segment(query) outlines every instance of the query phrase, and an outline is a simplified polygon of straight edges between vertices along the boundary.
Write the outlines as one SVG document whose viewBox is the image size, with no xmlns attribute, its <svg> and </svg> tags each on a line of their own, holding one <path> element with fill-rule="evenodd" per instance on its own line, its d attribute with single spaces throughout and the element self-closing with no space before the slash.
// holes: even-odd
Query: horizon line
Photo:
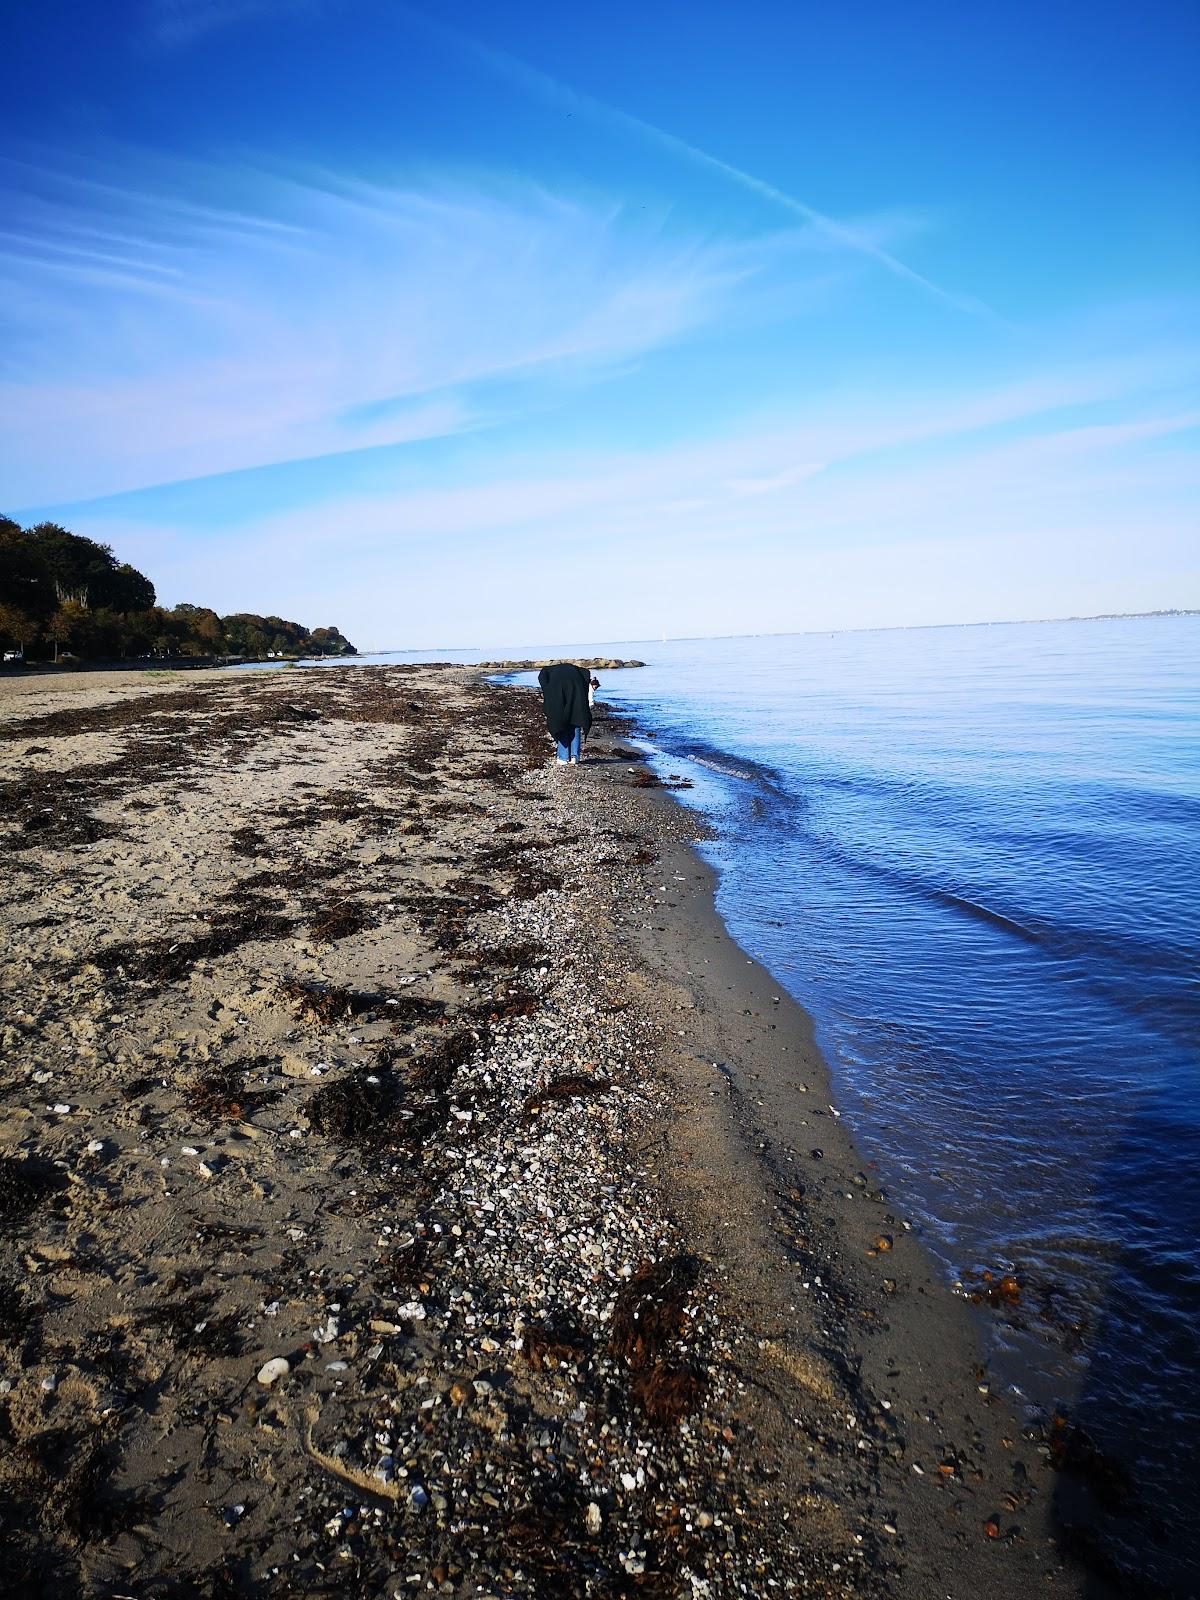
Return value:
<svg viewBox="0 0 1200 1600">
<path fill-rule="evenodd" d="M 1173 607 L 1134 612 L 1113 612 L 1044 617 L 981 619 L 970 621 L 910 624 L 884 624 L 855 627 L 776 630 L 759 633 L 742 633 L 633 638 L 602 638 L 585 643 L 645 645 L 682 642 L 712 642 L 737 639 L 839 636 L 846 634 L 984 627 L 1029 626 L 1108 620 L 1140 620 L 1176 616 L 1200 616 L 1200 607 Z M 483 652 L 500 646 L 460 645 L 391 647 L 361 650 L 362 655 L 389 655 L 412 654 L 436 650 L 463 652 Z"/>
</svg>

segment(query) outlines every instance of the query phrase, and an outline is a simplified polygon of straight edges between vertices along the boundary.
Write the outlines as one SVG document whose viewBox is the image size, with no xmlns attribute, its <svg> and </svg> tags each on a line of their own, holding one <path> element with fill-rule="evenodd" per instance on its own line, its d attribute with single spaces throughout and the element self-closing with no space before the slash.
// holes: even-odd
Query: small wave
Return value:
<svg viewBox="0 0 1200 1600">
<path fill-rule="evenodd" d="M 787 784 L 781 771 L 767 763 L 729 752 L 703 740 L 669 727 L 657 727 L 642 714 L 635 719 L 643 737 L 666 758 L 690 762 L 716 774 L 757 788 L 779 806 L 793 813 L 798 809 L 806 809 L 806 801 Z"/>
<path fill-rule="evenodd" d="M 689 759 L 700 766 L 724 776 L 747 782 L 755 782 L 755 774 L 749 771 L 741 770 L 738 767 L 699 755 L 692 755 Z"/>
<path fill-rule="evenodd" d="M 1032 944 L 1040 946 L 1045 943 L 1044 933 L 1025 925 L 1016 919 L 972 899 L 965 895 L 910 879 L 909 885 L 918 889 L 928 897 L 950 908 L 964 913 L 1010 933 Z M 898 878 L 903 879 L 903 875 L 893 874 Z"/>
</svg>

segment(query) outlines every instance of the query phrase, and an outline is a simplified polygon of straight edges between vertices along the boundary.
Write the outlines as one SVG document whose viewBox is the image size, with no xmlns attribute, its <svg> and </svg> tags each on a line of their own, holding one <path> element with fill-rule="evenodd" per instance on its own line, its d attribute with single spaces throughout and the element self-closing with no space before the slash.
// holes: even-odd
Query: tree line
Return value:
<svg viewBox="0 0 1200 1600">
<path fill-rule="evenodd" d="M 0 644 L 6 657 L 58 660 L 66 654 L 89 661 L 158 657 L 354 655 L 356 649 L 334 626 L 309 629 L 280 617 L 241 613 L 222 617 L 209 608 L 183 603 L 168 610 L 159 606 L 153 582 L 131 565 L 118 561 L 112 548 L 47 521 L 25 529 L 9 517 L 0 517 Z"/>
</svg>

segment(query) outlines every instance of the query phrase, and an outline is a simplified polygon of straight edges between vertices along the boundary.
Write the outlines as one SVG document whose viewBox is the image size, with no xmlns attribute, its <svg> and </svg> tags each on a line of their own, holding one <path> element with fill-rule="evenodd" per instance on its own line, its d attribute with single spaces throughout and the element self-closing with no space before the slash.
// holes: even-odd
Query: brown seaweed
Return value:
<svg viewBox="0 0 1200 1600">
<path fill-rule="evenodd" d="M 526 1118 L 535 1115 L 543 1106 L 557 1100 L 593 1098 L 604 1094 L 613 1086 L 609 1079 L 573 1074 L 553 1078 L 546 1086 L 528 1097 L 524 1104 L 523 1113 Z"/>
<path fill-rule="evenodd" d="M 700 1263 L 697 1257 L 689 1253 L 681 1253 L 656 1262 L 643 1264 L 618 1293 L 612 1316 L 610 1350 L 633 1370 L 649 1368 L 665 1357 L 686 1323 L 685 1309 L 699 1274 Z"/>
</svg>

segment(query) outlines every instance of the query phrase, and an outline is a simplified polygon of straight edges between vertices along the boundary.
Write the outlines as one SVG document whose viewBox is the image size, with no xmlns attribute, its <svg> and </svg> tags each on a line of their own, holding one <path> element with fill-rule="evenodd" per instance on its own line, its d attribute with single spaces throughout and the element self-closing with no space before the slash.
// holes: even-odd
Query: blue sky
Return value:
<svg viewBox="0 0 1200 1600">
<path fill-rule="evenodd" d="M 1200 605 L 1199 120 L 1193 93 L 1200 15 L 1192 4 L 964 6 L 448 3 L 426 10 L 372 0 L 49 0 L 7 12 L 0 176 L 0 503 L 24 522 L 50 517 L 112 544 L 155 578 L 161 597 L 336 623 L 372 647 L 874 626 Z"/>
</svg>

